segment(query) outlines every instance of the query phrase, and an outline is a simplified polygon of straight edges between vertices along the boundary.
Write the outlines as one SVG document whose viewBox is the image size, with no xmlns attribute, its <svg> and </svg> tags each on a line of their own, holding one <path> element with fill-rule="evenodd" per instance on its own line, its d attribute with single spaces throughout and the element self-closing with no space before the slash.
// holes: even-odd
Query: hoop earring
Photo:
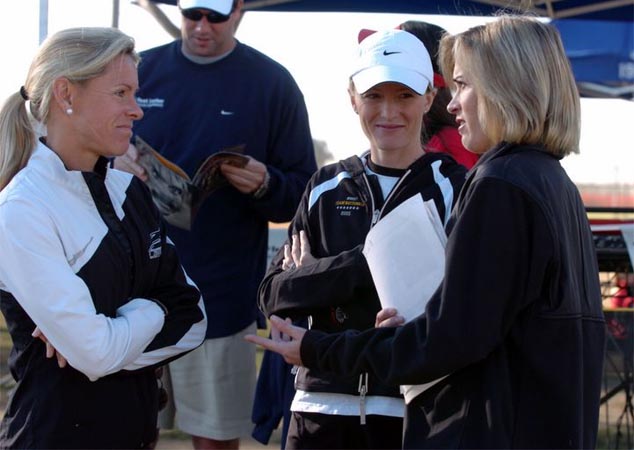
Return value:
<svg viewBox="0 0 634 450">
<path fill-rule="evenodd" d="M 71 115 L 73 114 L 73 109 L 70 107 L 65 110 L 65 113 L 70 116 Z"/>
</svg>

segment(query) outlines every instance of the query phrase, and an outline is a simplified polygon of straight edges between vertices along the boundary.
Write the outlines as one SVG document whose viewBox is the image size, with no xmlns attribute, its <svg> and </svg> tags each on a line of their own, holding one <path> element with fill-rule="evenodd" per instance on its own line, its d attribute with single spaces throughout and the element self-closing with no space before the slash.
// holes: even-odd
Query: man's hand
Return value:
<svg viewBox="0 0 634 450">
<path fill-rule="evenodd" d="M 292 325 L 290 320 L 286 321 L 274 315 L 270 317 L 271 329 L 271 338 L 266 338 L 251 334 L 245 336 L 246 341 L 259 345 L 268 350 L 274 351 L 282 356 L 287 363 L 294 365 L 302 365 L 300 353 L 301 341 L 306 331 L 304 328 Z"/>
<path fill-rule="evenodd" d="M 121 156 L 115 158 L 114 163 L 114 168 L 131 173 L 137 176 L 144 181 L 147 181 L 148 177 L 145 171 L 137 162 L 138 156 L 138 152 L 136 148 L 133 144 L 129 144 L 127 152 Z"/>
<path fill-rule="evenodd" d="M 230 184 L 243 194 L 252 194 L 262 185 L 265 179 L 267 171 L 266 165 L 259 161 L 249 156 L 249 162 L 242 168 L 234 166 L 230 164 L 223 164 L 219 167 L 222 173 Z"/>
</svg>

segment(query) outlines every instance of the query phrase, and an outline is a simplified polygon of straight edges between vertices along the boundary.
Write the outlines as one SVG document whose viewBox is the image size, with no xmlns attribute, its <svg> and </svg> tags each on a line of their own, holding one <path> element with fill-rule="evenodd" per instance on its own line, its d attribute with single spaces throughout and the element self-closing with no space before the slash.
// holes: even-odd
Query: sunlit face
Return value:
<svg viewBox="0 0 634 450">
<path fill-rule="evenodd" d="M 100 156 L 110 157 L 123 155 L 127 150 L 132 133 L 133 122 L 143 117 L 143 112 L 136 103 L 135 94 L 138 88 L 138 81 L 136 65 L 132 57 L 128 55 L 121 55 L 110 62 L 103 74 L 83 84 L 72 84 L 72 105 L 73 113 L 69 117 L 75 141 L 74 146 L 81 154 L 76 155 L 82 160 L 94 162 Z"/>
<path fill-rule="evenodd" d="M 404 161 L 404 168 L 416 158 L 422 154 L 421 133 L 424 113 L 428 110 L 433 100 L 433 94 L 420 95 L 405 85 L 393 82 L 386 82 L 376 85 L 367 91 L 361 94 L 351 90 L 350 94 L 353 107 L 359 116 L 361 126 L 364 133 L 370 142 L 372 159 L 377 163 L 390 167 L 398 167 L 398 161 Z M 385 161 L 386 157 L 390 163 Z"/>
<path fill-rule="evenodd" d="M 455 92 L 453 97 L 447 107 L 448 111 L 456 116 L 456 122 L 459 126 L 458 130 L 461 136 L 463 146 L 472 152 L 482 154 L 491 148 L 493 144 L 485 134 L 481 124 L 478 118 L 478 98 L 473 85 L 470 81 L 468 74 L 467 75 L 457 61 L 454 66 L 453 79 L 455 86 Z"/>
<path fill-rule="evenodd" d="M 229 16 L 229 20 L 219 23 L 210 23 L 205 16 L 197 21 L 192 20 L 182 17 L 181 35 L 185 49 L 189 54 L 202 57 L 211 57 L 223 55 L 232 49 L 235 44 L 234 33 L 236 26 L 236 22 L 240 15 L 240 10 L 241 2 L 238 2 L 236 7 Z M 207 13 L 207 9 L 198 9 L 202 12 Z"/>
</svg>

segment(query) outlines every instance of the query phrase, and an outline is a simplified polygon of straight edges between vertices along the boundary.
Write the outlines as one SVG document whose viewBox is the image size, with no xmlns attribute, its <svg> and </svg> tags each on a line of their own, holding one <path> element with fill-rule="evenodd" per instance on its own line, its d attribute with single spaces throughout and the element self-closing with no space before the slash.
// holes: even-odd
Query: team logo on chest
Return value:
<svg viewBox="0 0 634 450">
<path fill-rule="evenodd" d="M 143 109 L 147 109 L 154 108 L 163 109 L 165 104 L 165 99 L 161 98 L 148 98 L 136 97 L 137 105 Z"/>
<path fill-rule="evenodd" d="M 158 229 L 150 233 L 150 245 L 148 251 L 149 259 L 155 259 L 160 257 L 162 252 L 161 244 L 161 240 L 160 229 Z"/>
<path fill-rule="evenodd" d="M 353 212 L 360 210 L 365 207 L 365 203 L 360 200 L 358 196 L 348 196 L 343 200 L 339 200 L 335 202 L 336 208 L 341 216 L 351 216 Z"/>
</svg>

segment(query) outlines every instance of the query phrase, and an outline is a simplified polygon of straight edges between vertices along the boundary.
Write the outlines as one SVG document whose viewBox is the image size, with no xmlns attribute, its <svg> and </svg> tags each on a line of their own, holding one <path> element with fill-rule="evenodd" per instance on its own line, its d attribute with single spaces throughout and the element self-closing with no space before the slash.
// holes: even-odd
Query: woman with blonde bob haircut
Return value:
<svg viewBox="0 0 634 450">
<path fill-rule="evenodd" d="M 453 97 L 447 108 L 455 117 L 464 147 L 482 155 L 467 176 L 448 225 L 444 280 L 417 317 L 404 325 L 402 317 L 393 309 L 382 309 L 377 315 L 377 328 L 361 332 L 329 334 L 290 325 L 279 317 L 271 317 L 273 341 L 254 336 L 247 339 L 282 354 L 287 362 L 338 374 L 368 372 L 387 384 L 414 385 L 429 384 L 407 403 L 403 447 L 411 448 L 594 448 L 596 442 L 605 334 L 596 257 L 590 228 L 579 192 L 560 165 L 560 158 L 577 150 L 579 138 L 579 101 L 558 34 L 548 25 L 527 17 L 504 16 L 495 21 L 443 39 L 440 45 L 445 78 L 453 83 Z"/>
<path fill-rule="evenodd" d="M 444 74 L 448 81 L 452 79 L 456 59 L 461 61 L 465 70 L 470 73 L 472 82 L 478 93 L 478 116 L 489 140 L 495 143 L 504 141 L 513 143 L 539 145 L 552 154 L 560 157 L 579 152 L 580 122 L 580 102 L 574 79 L 559 36 L 555 28 L 529 18 L 503 16 L 486 26 L 476 27 L 459 35 L 445 35 L 440 48 L 440 59 Z"/>
<path fill-rule="evenodd" d="M 133 122 L 143 115 L 134 98 L 138 83 L 134 40 L 114 28 L 76 28 L 58 32 L 46 40 L 33 60 L 24 85 L 5 102 L 0 112 L 0 304 L 13 343 L 9 365 L 16 384 L 0 424 L 0 448 L 146 448 L 156 442 L 159 395 L 155 368 L 197 347 L 205 337 L 206 321 L 200 293 L 182 269 L 171 241 L 167 237 L 159 214 L 145 185 L 132 175 L 109 168 L 109 159 L 127 152 Z"/>
</svg>

